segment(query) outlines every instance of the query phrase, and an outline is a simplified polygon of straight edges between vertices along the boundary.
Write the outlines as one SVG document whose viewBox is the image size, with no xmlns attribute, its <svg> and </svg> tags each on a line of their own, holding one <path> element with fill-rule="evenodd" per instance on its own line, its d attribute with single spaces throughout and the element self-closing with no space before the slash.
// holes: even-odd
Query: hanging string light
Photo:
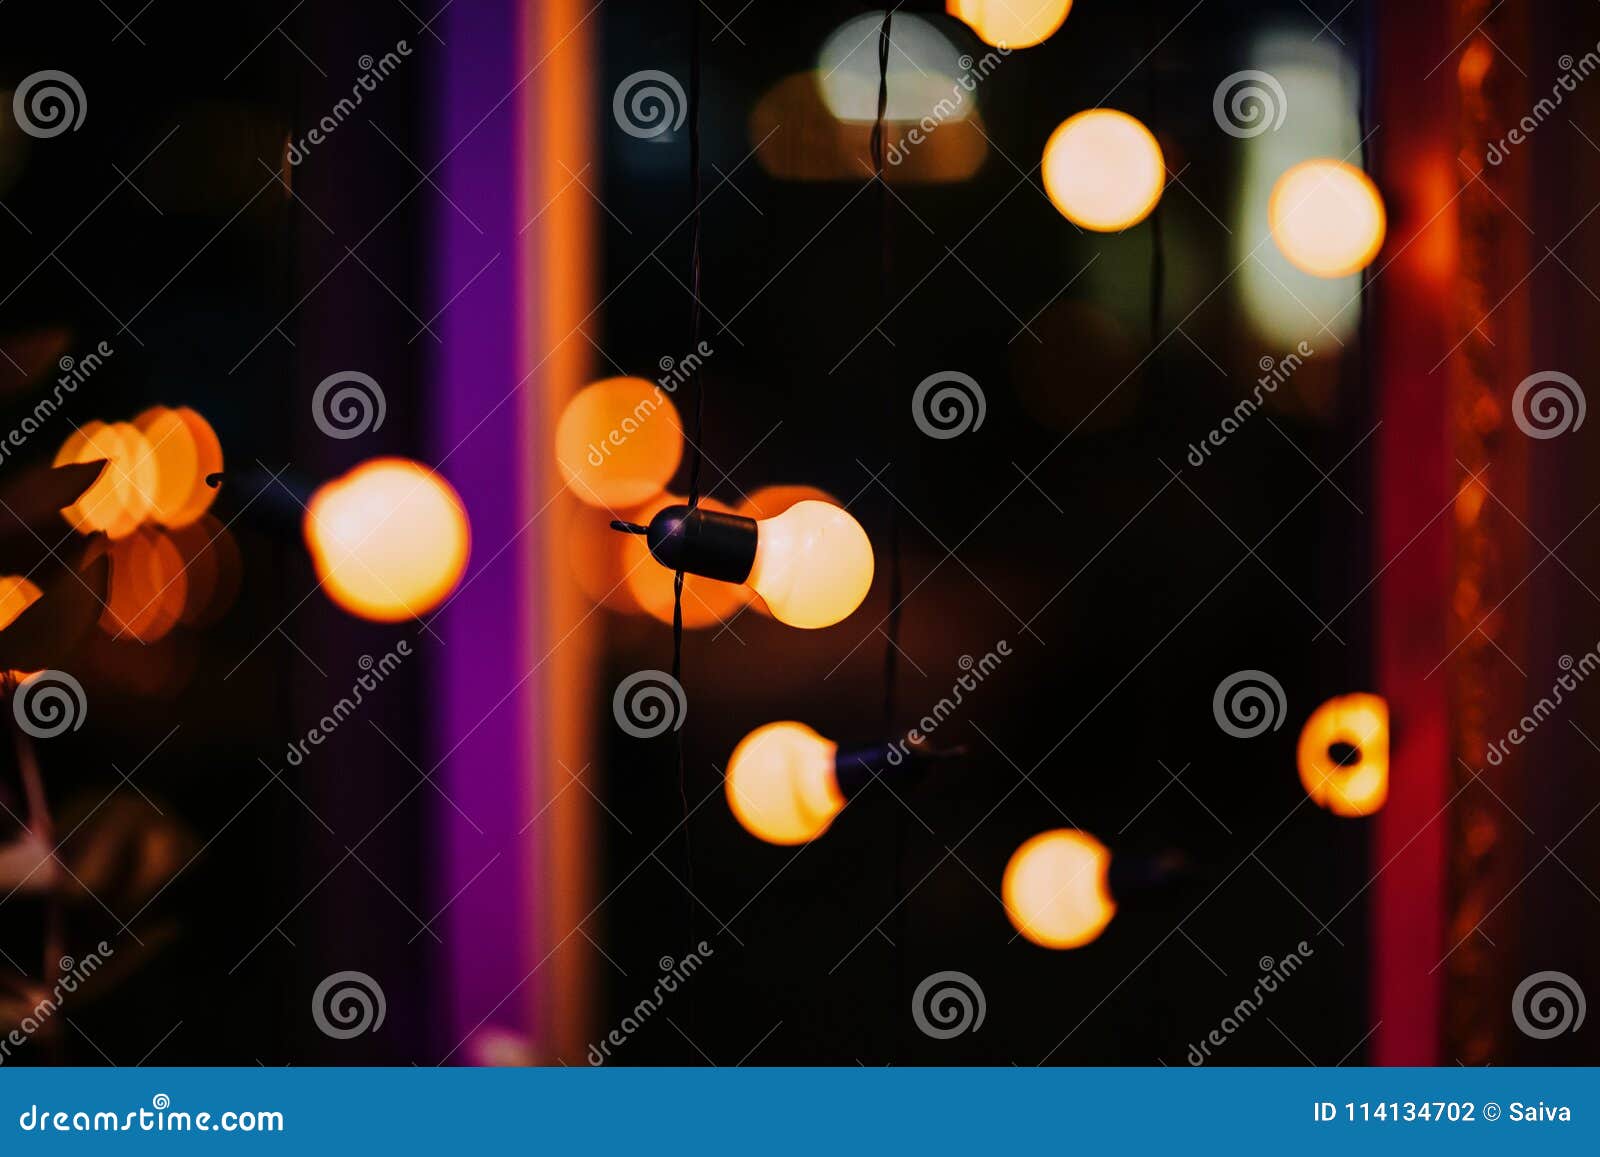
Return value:
<svg viewBox="0 0 1600 1157">
<path fill-rule="evenodd" d="M 846 510 L 828 503 L 808 500 L 796 504 L 778 516 L 763 520 L 679 504 L 661 509 L 646 526 L 618 520 L 611 523 L 616 530 L 644 535 L 652 557 L 680 575 L 693 574 L 732 583 L 746 583 L 762 597 L 775 619 L 799 628 L 824 628 L 843 620 L 860 605 L 871 585 L 875 565 L 871 542 L 859 523 Z"/>
<path fill-rule="evenodd" d="M 933 750 L 923 741 L 908 738 L 846 751 L 805 724 L 791 720 L 765 724 L 743 737 L 729 759 L 725 788 L 729 806 L 742 826 L 760 839 L 780 846 L 806 843 L 823 834 L 846 804 L 881 775 L 903 780 L 919 777 L 931 761 L 961 754 L 960 749 Z"/>
<path fill-rule="evenodd" d="M 1054 949 L 1078 948 L 1096 939 L 1118 911 L 1109 883 L 1111 852 L 1092 835 L 1075 829 L 1058 829 L 1037 834 L 1018 847 L 1009 860 L 1002 880 L 1002 900 L 1011 922 L 1021 935 L 1041 946 Z"/>
<path fill-rule="evenodd" d="M 1381 248 L 1386 234 L 1386 214 L 1382 198 L 1372 180 L 1357 167 L 1328 157 L 1301 162 L 1288 170 L 1276 181 L 1269 199 L 1268 216 L 1272 238 L 1285 257 L 1300 270 L 1325 279 L 1350 276 L 1369 266 Z"/>
<path fill-rule="evenodd" d="M 1353 818 L 1373 814 L 1382 807 L 1387 797 L 1389 777 L 1389 718 L 1387 702 L 1381 696 L 1359 693 L 1331 698 L 1315 710 L 1302 729 L 1297 748 L 1297 764 L 1301 783 L 1313 802 L 1337 815 Z"/>
<path fill-rule="evenodd" d="M 1042 173 L 1047 195 L 1060 212 L 1080 227 L 1099 232 L 1116 232 L 1138 224 L 1153 210 L 1163 191 L 1166 173 L 1162 151 L 1154 135 L 1139 119 L 1118 110 L 1098 108 L 1077 113 L 1058 126 L 1045 144 Z"/>
<path fill-rule="evenodd" d="M 1015 49 L 1029 47 L 1043 42 L 1059 29 L 1069 13 L 1073 0 L 947 0 L 947 12 L 968 25 L 981 40 L 993 46 Z"/>
</svg>

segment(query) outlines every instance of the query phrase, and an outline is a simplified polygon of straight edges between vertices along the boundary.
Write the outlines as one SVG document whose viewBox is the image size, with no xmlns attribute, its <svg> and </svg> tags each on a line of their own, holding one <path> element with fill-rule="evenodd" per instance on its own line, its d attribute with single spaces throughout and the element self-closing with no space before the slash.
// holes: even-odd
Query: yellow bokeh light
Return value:
<svg viewBox="0 0 1600 1157">
<path fill-rule="evenodd" d="M 1143 220 L 1157 204 L 1164 187 L 1166 172 L 1162 151 L 1154 135 L 1137 118 L 1116 110 L 1099 108 L 1077 113 L 1059 125 L 1046 143 L 1043 158 L 1043 179 L 1050 201 L 1070 220 L 1086 229 L 1107 233 L 1125 229 Z"/>
<path fill-rule="evenodd" d="M 555 439 L 557 462 L 564 481 L 575 497 L 589 505 L 620 510 L 644 503 L 660 494 L 677 469 L 682 454 L 683 440 L 680 418 L 668 394 L 656 384 L 640 378 L 618 377 L 599 381 L 583 388 L 568 402 L 558 422 Z"/>
<path fill-rule="evenodd" d="M 766 724 L 745 735 L 730 757 L 724 788 L 733 814 L 747 831 L 770 844 L 789 845 L 804 843 L 824 833 L 846 803 L 834 772 L 837 745 L 800 722 L 783 721 Z"/>
<path fill-rule="evenodd" d="M 67 437 L 54 459 L 54 465 L 105 460 L 106 465 L 94 484 L 61 513 L 82 534 L 102 531 L 117 539 L 134 531 L 150 509 L 150 498 L 158 482 L 157 466 L 148 441 L 132 424 L 90 421 Z"/>
<path fill-rule="evenodd" d="M 1386 214 L 1381 196 L 1369 176 L 1353 166 L 1333 159 L 1312 159 L 1293 166 L 1278 179 L 1269 198 L 1268 217 L 1271 234 L 1280 251 L 1297 269 L 1324 278 L 1341 278 L 1358 272 L 1371 263 L 1381 248 L 1386 234 Z"/>
<path fill-rule="evenodd" d="M 100 624 L 103 631 L 115 638 L 130 637 L 144 643 L 152 643 L 164 636 L 177 624 L 186 604 L 188 592 L 188 575 L 182 555 L 164 531 L 146 526 L 110 545 L 110 580 Z"/>
<path fill-rule="evenodd" d="M 145 410 L 132 423 L 146 438 L 155 461 L 157 480 L 150 497 L 150 517 L 165 524 L 184 510 L 199 476 L 199 450 L 188 423 L 178 412 L 162 405 Z"/>
<path fill-rule="evenodd" d="M 1012 49 L 1029 47 L 1042 42 L 1058 30 L 1068 15 L 1072 5 L 1072 0 L 947 0 L 947 12 L 967 24 L 980 39 L 990 45 Z"/>
<path fill-rule="evenodd" d="M 455 490 L 435 472 L 416 462 L 399 458 L 372 459 L 316 490 L 303 519 L 303 533 L 319 580 L 332 600 L 356 616 L 389 623 L 415 617 L 435 608 L 454 588 L 465 570 L 470 550 L 470 529 L 467 514 Z"/>
<path fill-rule="evenodd" d="M 1117 906 L 1110 893 L 1108 875 L 1110 851 L 1090 834 L 1072 829 L 1057 829 L 1036 835 L 1022 844 L 1013 854 L 1004 872 L 1001 896 L 1010 921 L 1024 937 L 1046 948 L 1063 949 L 1081 947 L 1097 938 L 1115 914 Z"/>
<path fill-rule="evenodd" d="M 192 524 L 207 511 L 219 492 L 205 481 L 207 476 L 221 472 L 225 466 L 220 440 L 206 419 L 189 407 L 181 407 L 172 412 L 183 420 L 195 449 L 196 461 L 188 496 L 179 507 L 161 519 L 167 527 L 178 528 Z"/>
<path fill-rule="evenodd" d="M 1360 693 L 1332 698 L 1317 708 L 1303 727 L 1297 749 L 1297 763 L 1301 782 L 1313 802 L 1335 814 L 1348 817 L 1371 815 L 1382 807 L 1387 798 L 1389 774 L 1389 720 L 1387 703 L 1381 696 Z"/>
<path fill-rule="evenodd" d="M 842 508 L 826 502 L 805 499 L 776 517 L 759 521 L 756 555 L 747 583 L 760 595 L 775 618 L 789 625 L 804 628 L 823 628 L 841 621 L 860 605 L 870 588 L 874 572 L 872 543 L 859 523 Z"/>
</svg>

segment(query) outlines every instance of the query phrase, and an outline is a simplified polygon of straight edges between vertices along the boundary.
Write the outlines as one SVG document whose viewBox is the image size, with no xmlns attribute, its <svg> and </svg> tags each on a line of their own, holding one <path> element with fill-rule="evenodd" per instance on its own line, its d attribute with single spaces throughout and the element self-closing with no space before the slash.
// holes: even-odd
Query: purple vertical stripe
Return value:
<svg viewBox="0 0 1600 1157">
<path fill-rule="evenodd" d="M 518 397 L 506 398 L 517 381 L 518 101 L 511 93 L 519 78 L 518 5 L 512 0 L 483 0 L 449 6 L 440 25 L 443 45 L 426 36 L 419 46 L 442 62 L 434 86 L 433 164 L 445 158 L 434 177 L 444 196 L 433 196 L 433 311 L 440 310 L 430 386 L 430 450 L 468 507 L 474 542 L 464 590 L 433 623 L 445 644 L 434 648 L 435 761 L 443 760 L 436 779 L 461 811 L 435 794 L 442 858 L 436 899 L 449 908 L 437 927 L 448 969 L 442 1023 L 455 1065 L 480 1059 L 468 1038 L 481 1028 L 531 1034 L 531 991 L 524 983 L 535 913 L 523 869 L 537 827 L 523 834 L 533 773 L 527 765 L 526 714 L 535 683 L 518 684 L 526 669 L 520 650 L 535 587 L 514 546 L 493 557 L 517 535 L 527 518 L 519 503 L 527 448 L 519 445 Z"/>
</svg>

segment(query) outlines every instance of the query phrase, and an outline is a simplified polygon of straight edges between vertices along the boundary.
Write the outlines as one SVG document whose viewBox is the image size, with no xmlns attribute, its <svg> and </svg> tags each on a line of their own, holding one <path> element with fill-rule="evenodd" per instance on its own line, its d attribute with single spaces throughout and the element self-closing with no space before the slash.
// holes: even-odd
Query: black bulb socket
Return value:
<svg viewBox="0 0 1600 1157">
<path fill-rule="evenodd" d="M 910 736 L 866 747 L 837 750 L 835 757 L 835 777 L 840 791 L 846 800 L 852 799 L 881 776 L 895 782 L 910 783 L 920 779 L 933 763 L 966 754 L 964 747 L 934 749 L 920 735 L 915 738 Z"/>
<path fill-rule="evenodd" d="M 755 519 L 700 508 L 690 509 L 686 504 L 663 508 L 651 520 L 646 531 L 647 545 L 654 558 L 666 568 L 732 583 L 744 583 L 750 575 L 757 549 L 758 529 Z"/>
<path fill-rule="evenodd" d="M 1120 903 L 1139 897 L 1146 897 L 1171 893 L 1195 878 L 1195 866 L 1182 851 L 1170 850 L 1154 855 L 1113 854 L 1107 873 L 1107 884 L 1114 900 Z"/>
</svg>

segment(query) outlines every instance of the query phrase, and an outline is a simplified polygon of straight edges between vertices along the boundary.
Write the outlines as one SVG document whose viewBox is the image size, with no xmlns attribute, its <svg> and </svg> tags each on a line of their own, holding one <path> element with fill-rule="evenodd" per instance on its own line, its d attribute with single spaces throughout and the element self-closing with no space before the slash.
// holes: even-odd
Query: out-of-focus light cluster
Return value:
<svg viewBox="0 0 1600 1157">
<path fill-rule="evenodd" d="M 206 480 L 223 469 L 223 454 L 217 435 L 205 418 L 191 408 L 155 406 L 127 422 L 92 421 L 75 430 L 58 449 L 53 465 L 105 460 L 106 465 L 95 483 L 61 513 L 80 534 L 106 534 L 90 551 L 109 555 L 109 581 L 99 625 L 112 638 L 154 643 L 180 624 L 199 626 L 214 621 L 231 605 L 239 586 L 241 568 L 238 549 L 226 527 L 207 513 L 218 491 Z M 13 600 L 34 591 L 28 603 L 39 597 L 32 583 L 0 589 L 0 600 Z M 23 603 L 4 621 L 8 623 L 28 604 Z"/>
<path fill-rule="evenodd" d="M 645 615 L 667 624 L 673 621 L 675 572 L 653 561 L 643 535 L 618 535 L 610 526 L 613 519 L 646 526 L 664 508 L 687 503 L 687 498 L 665 489 L 681 462 L 684 439 L 677 410 L 664 387 L 641 378 L 618 377 L 592 383 L 573 396 L 558 419 L 555 441 L 559 469 L 569 491 L 584 505 L 570 514 L 566 535 L 566 553 L 575 583 L 590 600 L 620 613 Z M 683 623 L 688 630 L 720 625 L 749 605 L 771 618 L 771 610 L 751 586 L 686 574 L 682 602 Z M 735 513 L 764 523 L 788 512 L 802 502 L 822 503 L 839 510 L 839 503 L 824 491 L 810 486 L 780 485 L 756 489 L 736 508 L 711 497 L 701 497 L 700 506 L 708 511 Z M 872 573 L 869 545 L 866 580 Z"/>
<path fill-rule="evenodd" d="M 178 626 L 201 627 L 218 620 L 238 594 L 242 571 L 241 555 L 230 531 L 214 516 L 208 513 L 176 530 L 148 524 L 104 546 L 110 557 L 110 578 L 99 626 L 112 638 L 154 643 Z"/>
<path fill-rule="evenodd" d="M 217 436 L 205 419 L 189 407 L 174 409 L 158 406 L 144 411 L 131 422 L 105 423 L 93 420 L 73 432 L 58 450 L 53 465 L 105 460 L 107 464 L 98 480 L 74 503 L 62 511 L 69 524 L 82 533 L 104 532 L 112 539 L 122 539 L 149 522 L 176 529 L 191 524 L 209 508 L 217 492 L 205 479 L 223 468 L 223 456 Z"/>
</svg>

